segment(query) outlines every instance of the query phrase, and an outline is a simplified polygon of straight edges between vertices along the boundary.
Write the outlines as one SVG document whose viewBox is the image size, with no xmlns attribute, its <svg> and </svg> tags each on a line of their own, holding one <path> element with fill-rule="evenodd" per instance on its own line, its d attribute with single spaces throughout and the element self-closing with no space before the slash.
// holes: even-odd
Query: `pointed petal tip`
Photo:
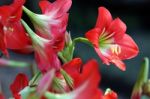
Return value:
<svg viewBox="0 0 150 99">
<path fill-rule="evenodd" d="M 107 28 L 111 22 L 112 21 L 112 17 L 110 11 L 109 13 L 109 9 L 108 11 L 105 7 L 99 7 L 98 10 L 98 19 L 97 17 L 96 27 L 99 27 L 102 31 L 103 28 Z"/>
<path fill-rule="evenodd" d="M 126 66 L 124 62 L 118 59 L 119 60 L 112 60 L 112 63 L 116 65 L 120 70 L 125 71 L 126 71 Z"/>
</svg>

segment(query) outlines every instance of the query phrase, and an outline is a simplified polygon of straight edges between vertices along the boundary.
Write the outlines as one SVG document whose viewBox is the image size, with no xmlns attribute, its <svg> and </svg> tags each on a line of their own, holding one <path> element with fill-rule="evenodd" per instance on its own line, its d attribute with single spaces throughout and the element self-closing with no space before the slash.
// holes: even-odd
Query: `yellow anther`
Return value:
<svg viewBox="0 0 150 99">
<path fill-rule="evenodd" d="M 8 18 L 16 18 L 16 16 L 11 16 Z"/>
<path fill-rule="evenodd" d="M 118 55 L 121 53 L 121 49 L 119 45 L 115 44 L 116 45 L 112 45 L 111 48 L 112 53 Z"/>
<path fill-rule="evenodd" d="M 5 25 L 3 29 L 5 32 L 10 31 L 8 32 L 13 32 L 15 30 L 11 27 L 7 27 Z"/>
<path fill-rule="evenodd" d="M 11 27 L 8 27 L 8 31 L 13 32 L 15 30 Z"/>
</svg>

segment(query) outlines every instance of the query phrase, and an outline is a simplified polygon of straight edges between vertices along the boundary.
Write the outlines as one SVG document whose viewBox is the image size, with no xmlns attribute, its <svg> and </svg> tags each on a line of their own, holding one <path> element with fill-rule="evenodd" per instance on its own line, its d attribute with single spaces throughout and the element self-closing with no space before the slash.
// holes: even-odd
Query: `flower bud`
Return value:
<svg viewBox="0 0 150 99">
<path fill-rule="evenodd" d="M 145 84 L 144 82 L 143 89 L 143 94 L 144 94 L 150 97 L 150 78 Z"/>
</svg>

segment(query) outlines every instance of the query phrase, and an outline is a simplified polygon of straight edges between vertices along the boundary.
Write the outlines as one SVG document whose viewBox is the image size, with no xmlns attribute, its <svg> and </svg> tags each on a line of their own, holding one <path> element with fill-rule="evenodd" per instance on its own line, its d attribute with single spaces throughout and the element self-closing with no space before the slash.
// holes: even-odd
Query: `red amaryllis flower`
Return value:
<svg viewBox="0 0 150 99">
<path fill-rule="evenodd" d="M 118 97 L 117 93 L 109 89 L 107 89 L 103 97 L 103 99 L 118 99 Z"/>
<path fill-rule="evenodd" d="M 17 75 L 14 81 L 10 86 L 10 90 L 11 90 L 14 98 L 17 99 L 21 99 L 21 95 L 18 93 L 27 86 L 28 86 L 28 81 L 29 83 L 27 76 L 24 74 L 21 73 Z"/>
<path fill-rule="evenodd" d="M 75 91 L 72 93 L 77 94 L 75 98 L 72 99 L 101 99 L 102 94 L 99 88 L 98 87 L 100 79 L 100 76 L 97 62 L 95 60 L 91 60 L 87 62 L 87 63 L 82 66 L 82 62 L 81 59 L 78 58 L 74 59 L 70 62 L 69 63 L 64 65 L 63 67 L 66 72 L 72 77 L 73 81 L 73 86 Z M 81 86 L 82 87 L 85 86 L 82 90 Z M 78 92 L 79 90 L 79 94 Z"/>
<path fill-rule="evenodd" d="M 95 50 L 98 54 L 99 56 L 105 64 L 109 65 L 110 63 L 110 62 L 115 64 L 118 68 L 124 71 L 126 70 L 125 64 L 121 61 L 127 59 L 129 59 L 134 57 L 138 54 L 139 50 L 136 44 L 129 35 L 125 33 L 126 31 L 126 25 L 118 18 L 117 18 L 113 20 L 112 21 L 112 17 L 110 13 L 106 8 L 102 7 L 99 8 L 99 13 L 97 21 L 95 28 L 94 28 L 90 30 L 86 33 L 86 38 L 90 39 L 89 40 L 93 45 Z"/>
<path fill-rule="evenodd" d="M 1 6 L 0 9 L 0 33 L 1 43 L 0 47 L 1 45 L 1 51 L 2 49 L 3 53 L 6 53 L 6 48 L 13 49 L 21 49 L 28 48 L 30 46 L 30 42 L 29 38 L 26 33 L 23 27 L 20 22 L 20 20 L 22 13 L 22 5 L 23 5 L 25 1 L 23 0 L 13 0 L 15 1 L 11 4 L 6 6 Z"/>
<path fill-rule="evenodd" d="M 52 47 L 48 45 L 48 41 L 46 45 L 46 43 L 41 46 L 42 45 L 38 45 L 34 48 L 35 52 L 35 57 L 38 67 L 41 71 L 43 73 L 45 73 L 51 69 L 54 68 L 58 70 L 60 67 L 60 62 L 58 58 L 57 53 L 51 48 Z"/>
<path fill-rule="evenodd" d="M 24 6 L 24 11 L 27 13 L 31 20 L 35 28 L 37 34 L 42 37 L 47 39 L 51 40 L 51 43 L 53 43 L 53 49 L 54 47 L 56 51 L 59 51 L 63 49 L 65 40 L 64 40 L 66 29 L 67 24 L 68 20 L 68 15 L 67 11 L 68 11 L 71 5 L 71 0 L 56 0 L 56 1 L 52 3 L 47 0 L 43 0 L 42 2 L 41 0 L 39 4 L 41 8 L 43 14 L 36 14 L 32 12 L 26 8 Z"/>
<path fill-rule="evenodd" d="M 44 37 L 39 36 L 33 32 L 30 28 L 25 22 L 25 21 L 22 20 L 22 23 L 26 29 L 32 41 L 32 45 L 34 49 L 35 54 L 35 58 L 38 66 L 42 73 L 44 73 L 48 71 L 53 68 L 57 69 L 57 71 L 60 67 L 60 62 L 57 56 L 56 50 L 55 52 L 53 48 L 54 47 L 52 43 L 51 44 L 51 40 L 43 38 Z"/>
<path fill-rule="evenodd" d="M 2 93 L 0 91 L 0 99 L 6 99 Z"/>
<path fill-rule="evenodd" d="M 77 58 L 71 61 L 63 66 L 63 68 L 66 73 L 64 74 L 63 75 L 62 71 L 60 75 L 57 70 L 56 75 L 53 79 L 54 81 L 50 83 L 49 88 L 46 89 L 50 91 L 46 93 L 48 94 L 44 94 L 46 98 L 52 98 L 52 97 L 56 99 L 61 99 L 59 98 L 66 99 L 102 99 L 102 93 L 98 88 L 98 84 L 100 80 L 100 77 L 98 69 L 98 65 L 96 61 L 95 60 L 91 60 L 82 67 L 82 63 L 81 59 Z M 38 92 L 40 93 L 41 89 L 43 94 L 44 83 L 43 82 L 43 87 L 40 86 L 38 89 Z M 72 86 L 72 88 L 69 83 L 72 82 L 73 80 Z M 59 88 L 63 88 L 63 90 L 61 89 L 57 89 Z M 57 80 L 57 84 L 55 85 L 55 84 Z M 71 77 L 69 80 L 69 76 Z M 45 78 L 49 79 L 46 77 L 45 77 Z M 45 88 L 44 90 L 46 91 Z M 68 78 L 67 76 L 68 74 Z M 49 81 L 48 79 L 47 81 Z M 57 85 L 57 88 L 56 86 Z"/>
</svg>

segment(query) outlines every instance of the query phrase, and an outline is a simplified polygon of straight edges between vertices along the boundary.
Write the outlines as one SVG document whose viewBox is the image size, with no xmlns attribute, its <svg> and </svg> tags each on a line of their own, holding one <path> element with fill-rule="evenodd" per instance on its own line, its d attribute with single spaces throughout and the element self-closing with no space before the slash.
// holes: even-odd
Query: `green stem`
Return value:
<svg viewBox="0 0 150 99">
<path fill-rule="evenodd" d="M 65 60 L 65 58 L 61 52 L 58 53 L 59 58 L 62 58 L 60 59 L 64 62 L 62 63 L 67 63 L 68 62 L 66 58 Z"/>
<path fill-rule="evenodd" d="M 145 57 L 143 62 L 142 65 L 141 69 L 140 70 L 139 76 L 139 80 L 142 81 L 143 84 L 144 82 L 148 81 L 149 67 L 149 59 L 146 57 Z"/>
<path fill-rule="evenodd" d="M 64 77 L 66 82 L 71 90 L 73 90 L 73 79 L 72 78 L 65 70 L 61 69 L 60 71 L 63 76 Z"/>
<path fill-rule="evenodd" d="M 35 87 L 33 86 L 37 85 L 37 83 L 41 75 L 41 72 L 38 72 L 32 79 L 29 83 L 30 88 L 31 87 Z"/>
<path fill-rule="evenodd" d="M 0 58 L 0 65 L 5 65 L 13 67 L 25 67 L 30 66 L 30 64 L 26 62 L 15 61 L 13 60 L 8 60 Z"/>
<path fill-rule="evenodd" d="M 43 39 L 35 33 L 33 31 L 27 24 L 24 20 L 21 20 L 22 23 L 30 37 L 32 39 L 32 43 L 35 43 L 32 45 L 37 44 L 41 44 L 42 43 L 41 39 Z M 33 47 L 34 47 L 34 46 L 33 45 Z"/>
<path fill-rule="evenodd" d="M 81 42 L 87 44 L 91 46 L 93 46 L 91 42 L 86 38 L 81 37 L 77 37 L 79 38 L 75 38 L 73 41 L 74 46 L 76 43 Z"/>
</svg>

